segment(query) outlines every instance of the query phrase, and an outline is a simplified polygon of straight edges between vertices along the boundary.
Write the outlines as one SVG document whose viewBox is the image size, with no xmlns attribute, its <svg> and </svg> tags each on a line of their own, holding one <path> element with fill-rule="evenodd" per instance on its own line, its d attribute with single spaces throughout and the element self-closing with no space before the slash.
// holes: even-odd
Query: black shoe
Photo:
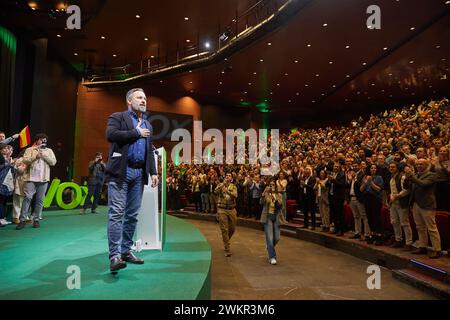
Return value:
<svg viewBox="0 0 450 320">
<path fill-rule="evenodd" d="M 118 271 L 118 270 L 126 268 L 127 265 L 125 261 L 118 257 L 114 258 L 110 261 L 110 271 L 113 272 Z"/>
<path fill-rule="evenodd" d="M 18 225 L 16 226 L 16 230 L 20 230 L 24 228 L 26 224 L 26 222 L 24 221 L 20 221 Z"/>
<path fill-rule="evenodd" d="M 361 235 L 359 234 L 354 234 L 354 235 L 349 238 L 352 239 L 360 239 L 361 237 Z"/>
<path fill-rule="evenodd" d="M 135 255 L 131 251 L 124 255 L 122 255 L 122 260 L 125 260 L 123 261 L 128 262 L 134 264 L 144 264 L 144 260 L 141 259 Z"/>
<path fill-rule="evenodd" d="M 371 236 L 367 238 L 366 243 L 369 244 L 373 244 L 375 240 L 376 239 L 372 236 Z"/>
<path fill-rule="evenodd" d="M 40 224 L 38 220 L 35 220 L 33 223 L 33 228 L 40 228 Z"/>
</svg>

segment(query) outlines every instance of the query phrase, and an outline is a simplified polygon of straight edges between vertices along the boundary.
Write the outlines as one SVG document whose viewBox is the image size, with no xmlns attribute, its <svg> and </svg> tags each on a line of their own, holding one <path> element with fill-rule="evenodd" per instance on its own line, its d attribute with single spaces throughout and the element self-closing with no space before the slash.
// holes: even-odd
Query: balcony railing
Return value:
<svg viewBox="0 0 450 320">
<path fill-rule="evenodd" d="M 260 0 L 245 11 L 239 14 L 237 11 L 233 20 L 225 26 L 218 26 L 218 33 L 213 33 L 213 35 L 202 35 L 201 39 L 213 39 L 209 43 L 209 49 L 205 44 L 206 40 L 200 40 L 200 33 L 197 33 L 197 38 L 192 44 L 180 46 L 177 42 L 176 49 L 162 53 L 158 47 L 158 56 L 147 57 L 139 61 L 127 64 L 123 66 L 111 68 L 93 68 L 87 67 L 83 74 L 84 81 L 91 83 L 110 81 L 117 81 L 124 80 L 141 75 L 153 73 L 158 71 L 182 64 L 189 63 L 206 58 L 218 52 L 232 41 L 244 35 L 250 30 L 277 12 L 288 0 Z"/>
</svg>

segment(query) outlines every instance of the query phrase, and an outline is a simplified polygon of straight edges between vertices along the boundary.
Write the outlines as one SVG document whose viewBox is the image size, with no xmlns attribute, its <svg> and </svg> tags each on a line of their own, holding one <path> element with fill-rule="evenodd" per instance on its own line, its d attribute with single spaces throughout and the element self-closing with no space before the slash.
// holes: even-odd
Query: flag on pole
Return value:
<svg viewBox="0 0 450 320">
<path fill-rule="evenodd" d="M 27 146 L 31 143 L 30 132 L 28 126 L 26 126 L 20 133 L 19 138 L 20 136 L 20 147 L 21 149 Z"/>
</svg>

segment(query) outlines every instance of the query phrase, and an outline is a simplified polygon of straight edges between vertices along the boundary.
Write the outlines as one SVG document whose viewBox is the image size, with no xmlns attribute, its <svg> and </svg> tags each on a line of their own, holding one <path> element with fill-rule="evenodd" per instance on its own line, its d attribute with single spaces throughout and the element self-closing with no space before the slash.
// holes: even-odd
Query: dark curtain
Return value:
<svg viewBox="0 0 450 320">
<path fill-rule="evenodd" d="M 11 113 L 13 104 L 13 100 L 15 76 L 15 68 L 16 60 L 17 42 L 16 37 L 8 30 L 0 25 L 0 131 L 4 131 L 8 137 L 11 129 Z"/>
</svg>

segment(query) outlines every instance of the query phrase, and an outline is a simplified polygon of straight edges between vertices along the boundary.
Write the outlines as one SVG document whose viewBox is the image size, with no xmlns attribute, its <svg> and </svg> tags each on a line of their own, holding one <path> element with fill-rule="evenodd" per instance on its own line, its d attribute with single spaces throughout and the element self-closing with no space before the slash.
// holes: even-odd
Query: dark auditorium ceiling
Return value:
<svg viewBox="0 0 450 320">
<path fill-rule="evenodd" d="M 419 102 L 424 98 L 450 96 L 449 76 L 450 42 L 450 0 L 313 0 L 283 26 L 215 65 L 154 80 L 147 80 L 146 85 L 170 98 L 191 95 L 203 104 L 217 104 L 272 112 L 271 117 L 289 118 L 299 122 L 317 117 L 332 118 L 346 113 L 409 102 Z M 70 64 L 100 68 L 118 67 L 157 55 L 158 45 L 161 54 L 191 41 L 212 41 L 219 29 L 234 19 L 237 10 L 240 14 L 259 1 L 248 0 L 132 1 L 73 1 L 86 13 L 81 31 L 64 30 L 65 19 L 52 19 L 36 10 L 21 10 L 13 2 L 27 3 L 25 1 L 8 1 L 0 3 L 0 9 L 4 12 L 5 7 L 13 14 L 0 16 L 6 23 L 36 36 L 48 36 L 50 46 L 55 48 Z M 381 30 L 369 30 L 366 25 L 366 8 L 374 3 L 381 7 Z M 49 9 L 49 2 L 55 6 L 62 1 L 36 1 L 30 1 L 44 12 Z M 279 6 L 288 0 L 277 0 Z"/>
</svg>

